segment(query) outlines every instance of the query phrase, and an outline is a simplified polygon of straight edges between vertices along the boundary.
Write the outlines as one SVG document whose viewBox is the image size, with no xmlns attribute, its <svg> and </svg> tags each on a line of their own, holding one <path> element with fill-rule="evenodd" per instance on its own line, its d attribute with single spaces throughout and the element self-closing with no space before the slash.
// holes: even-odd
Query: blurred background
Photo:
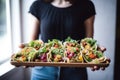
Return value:
<svg viewBox="0 0 120 80">
<path fill-rule="evenodd" d="M 28 15 L 29 8 L 33 1 L 36 1 L 34 0 L 0 0 L 0 80 L 30 80 L 30 75 L 31 69 L 29 68 L 25 69 L 21 67 L 18 67 L 16 68 L 10 64 L 10 59 L 11 55 L 19 50 L 18 45 L 21 43 L 27 43 L 29 38 L 30 29 L 28 21 Z M 95 32 L 94 37 L 98 42 L 98 43 L 107 48 L 107 50 L 105 53 L 105 55 L 111 59 L 111 62 L 109 67 L 104 71 L 99 70 L 99 71 L 92 72 L 88 67 L 88 80 L 120 80 L 120 77 L 118 73 L 120 72 L 120 62 L 119 56 L 120 56 L 119 52 L 120 44 L 119 46 L 120 38 L 120 5 L 120 1 L 118 0 L 92 0 L 94 4 L 96 9 L 96 13 L 95 24 Z"/>
</svg>

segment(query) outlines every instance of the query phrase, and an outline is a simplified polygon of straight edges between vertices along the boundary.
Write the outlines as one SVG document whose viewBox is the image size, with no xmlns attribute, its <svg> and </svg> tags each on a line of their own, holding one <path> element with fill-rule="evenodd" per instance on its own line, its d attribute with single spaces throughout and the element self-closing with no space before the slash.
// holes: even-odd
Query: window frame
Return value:
<svg viewBox="0 0 120 80">
<path fill-rule="evenodd" d="M 5 0 L 6 2 L 6 30 L 7 28 L 6 32 L 7 32 L 6 36 L 9 37 L 9 41 L 10 43 L 9 44 L 9 49 L 11 54 L 12 50 L 12 46 L 11 39 L 12 41 L 11 36 L 11 27 L 10 14 L 10 0 Z M 1 65 L 7 61 L 8 61 L 10 57 L 7 56 L 6 58 L 0 61 L 0 65 Z M 3 52 L 3 54 L 4 54 L 4 53 Z M 9 53 L 9 55 L 10 55 L 10 54 Z"/>
<path fill-rule="evenodd" d="M 1 71 L 0 72 L 0 76 L 4 75 L 6 73 L 12 69 L 14 68 L 14 66 L 10 64 L 10 59 L 12 54 L 18 51 L 19 49 L 18 45 L 22 42 L 22 39 L 21 32 L 22 34 L 21 29 L 21 0 L 6 0 L 6 12 L 7 20 L 6 18 L 7 21 L 6 22 L 7 26 L 6 24 L 7 28 L 7 32 L 9 34 L 6 36 L 10 36 L 9 40 L 10 42 L 10 53 L 7 54 L 11 55 L 5 59 L 1 61 L 0 62 L 0 67 Z"/>
</svg>

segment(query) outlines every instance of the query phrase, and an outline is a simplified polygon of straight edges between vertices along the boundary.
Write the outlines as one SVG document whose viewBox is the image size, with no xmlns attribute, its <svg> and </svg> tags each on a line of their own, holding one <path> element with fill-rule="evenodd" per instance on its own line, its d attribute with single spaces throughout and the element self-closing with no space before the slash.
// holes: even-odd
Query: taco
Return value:
<svg viewBox="0 0 120 80">
<path fill-rule="evenodd" d="M 80 52 L 80 48 L 76 47 L 69 47 L 71 46 L 68 47 L 64 50 L 67 50 L 65 52 L 67 60 L 67 63 L 76 62 L 83 62 L 83 58 L 81 53 Z"/>
<path fill-rule="evenodd" d="M 96 50 L 97 50 L 97 41 L 95 39 L 91 38 L 85 38 L 81 40 L 80 45 L 81 49 Z"/>
<path fill-rule="evenodd" d="M 22 49 L 17 53 L 12 56 L 12 60 L 15 61 L 21 62 L 30 61 L 34 61 L 36 57 L 37 53 L 37 52 L 34 48 L 30 47 L 26 47 Z"/>
<path fill-rule="evenodd" d="M 36 60 L 34 61 L 47 62 L 48 60 L 48 54 L 50 50 L 50 49 L 45 46 L 43 47 L 38 50 L 38 54 Z"/>
<path fill-rule="evenodd" d="M 63 48 L 59 48 L 51 47 L 51 49 L 48 55 L 49 57 L 48 56 L 49 62 L 64 62 L 65 54 L 64 55 L 65 50 Z"/>
<path fill-rule="evenodd" d="M 45 43 L 41 40 L 32 40 L 34 41 L 30 41 L 28 44 L 28 47 L 32 47 L 36 49 L 37 50 L 41 48 L 44 44 Z"/>
<path fill-rule="evenodd" d="M 106 58 L 101 51 L 93 50 L 88 50 L 87 53 L 82 53 L 83 55 L 83 59 L 84 57 L 85 62 L 90 63 L 102 63 L 106 61 Z M 82 52 L 82 51 L 81 50 L 81 52 Z"/>
<path fill-rule="evenodd" d="M 72 47 L 76 47 L 80 46 L 78 42 L 80 41 L 78 41 L 73 39 L 69 37 L 64 41 L 64 44 L 63 42 L 64 47 L 69 47 L 67 46 Z"/>
<path fill-rule="evenodd" d="M 57 39 L 51 39 L 53 40 L 48 40 L 48 43 L 44 44 L 48 47 L 51 48 L 52 47 L 59 48 L 59 49 L 63 47 L 62 43 L 63 42 Z"/>
</svg>

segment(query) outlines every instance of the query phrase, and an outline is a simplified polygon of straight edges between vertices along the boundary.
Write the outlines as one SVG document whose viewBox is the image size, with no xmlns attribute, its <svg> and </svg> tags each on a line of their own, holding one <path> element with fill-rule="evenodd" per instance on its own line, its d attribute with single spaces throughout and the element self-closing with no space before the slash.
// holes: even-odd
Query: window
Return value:
<svg viewBox="0 0 120 80">
<path fill-rule="evenodd" d="M 4 74 L 14 68 L 15 67 L 11 65 L 10 62 L 11 57 L 12 53 L 14 53 L 19 50 L 18 46 L 21 42 L 21 17 L 20 12 L 21 14 L 20 10 L 21 8 L 20 6 L 21 0 L 0 0 L 0 70 L 1 68 L 0 72 L 0 76 Z"/>
<path fill-rule="evenodd" d="M 9 0 L 0 0 L 0 65 L 3 63 L 7 60 L 8 60 L 11 55 L 12 48 L 11 45 L 11 41 L 10 28 L 10 24 L 9 20 L 10 22 L 9 17 L 10 17 L 9 14 L 10 16 L 9 7 Z"/>
</svg>

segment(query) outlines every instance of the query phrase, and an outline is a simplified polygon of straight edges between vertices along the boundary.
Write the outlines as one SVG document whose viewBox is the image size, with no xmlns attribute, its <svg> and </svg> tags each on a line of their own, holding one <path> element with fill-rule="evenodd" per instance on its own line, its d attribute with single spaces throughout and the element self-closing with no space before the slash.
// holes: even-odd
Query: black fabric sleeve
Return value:
<svg viewBox="0 0 120 80">
<path fill-rule="evenodd" d="M 35 0 L 37 1 L 34 1 L 30 7 L 29 11 L 28 12 L 32 14 L 34 16 L 39 20 L 40 20 L 40 4 L 41 4 L 40 0 Z"/>
<path fill-rule="evenodd" d="M 95 15 L 96 13 L 95 7 L 92 1 L 88 1 L 86 5 L 85 4 L 85 9 L 84 20 L 85 20 Z"/>
</svg>

